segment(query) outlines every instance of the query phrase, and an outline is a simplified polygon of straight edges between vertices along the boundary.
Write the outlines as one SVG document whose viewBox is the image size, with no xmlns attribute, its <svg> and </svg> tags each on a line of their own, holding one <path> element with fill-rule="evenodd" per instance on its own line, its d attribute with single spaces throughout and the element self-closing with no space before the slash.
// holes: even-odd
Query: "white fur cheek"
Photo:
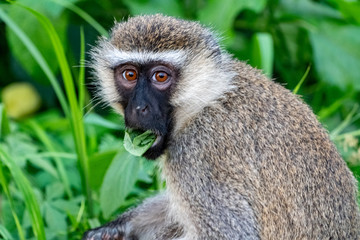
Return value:
<svg viewBox="0 0 360 240">
<path fill-rule="evenodd" d="M 171 101 L 172 105 L 175 106 L 175 118 L 176 120 L 174 128 L 175 133 L 184 127 L 187 122 L 191 119 L 205 107 L 214 104 L 224 93 L 233 89 L 232 80 L 236 73 L 231 69 L 223 68 L 219 68 L 219 66 L 229 66 L 229 58 L 225 54 L 222 65 L 218 64 L 212 59 L 204 57 L 204 55 L 201 55 L 190 61 L 189 65 L 184 67 L 185 71 L 183 72 Z"/>
<path fill-rule="evenodd" d="M 98 81 L 100 81 L 101 92 L 102 96 L 99 96 L 105 101 L 109 104 L 111 105 L 118 102 L 121 100 L 121 96 L 119 94 L 116 89 L 115 81 L 113 71 L 109 69 L 103 69 L 102 71 L 98 72 Z"/>
<path fill-rule="evenodd" d="M 122 105 L 119 103 L 115 103 L 110 106 L 119 114 L 123 116 L 125 115 L 124 113 L 124 109 Z"/>
<path fill-rule="evenodd" d="M 95 77 L 97 82 L 95 84 L 98 91 L 96 96 L 108 105 L 114 105 L 120 101 L 121 97 L 117 91 L 116 88 L 113 69 L 110 66 L 110 62 L 104 57 L 103 52 L 105 51 L 109 51 L 109 43 L 104 40 L 100 42 L 98 47 L 93 49 L 91 53 L 92 61 L 92 66 Z"/>
</svg>

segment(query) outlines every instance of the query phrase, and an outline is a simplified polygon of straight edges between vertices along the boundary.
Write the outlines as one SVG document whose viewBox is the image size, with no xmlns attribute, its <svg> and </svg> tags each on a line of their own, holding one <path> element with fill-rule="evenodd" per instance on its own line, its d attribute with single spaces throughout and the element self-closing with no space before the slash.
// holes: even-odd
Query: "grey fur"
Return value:
<svg viewBox="0 0 360 240">
<path fill-rule="evenodd" d="M 359 212 L 356 200 L 357 192 L 356 181 L 325 131 L 312 112 L 299 98 L 281 86 L 269 80 L 259 71 L 241 62 L 232 59 L 215 43 L 217 39 L 209 37 L 209 30 L 203 28 L 198 24 L 159 15 L 132 18 L 126 23 L 121 23 L 114 27 L 110 43 L 118 49 L 128 51 L 133 49 L 137 52 L 150 51 L 162 52 L 180 50 L 188 55 L 183 65 L 182 74 L 171 98 L 175 111 L 174 115 L 175 127 L 170 137 L 169 146 L 161 162 L 164 177 L 168 183 L 166 192 L 145 202 L 136 208 L 130 210 L 115 221 L 101 228 L 89 231 L 83 239 L 181 239 L 185 240 L 196 239 L 200 240 L 211 239 L 360 239 Z M 171 38 L 158 41 L 162 45 L 154 47 L 155 41 L 148 41 L 152 38 L 151 25 L 164 26 L 162 34 Z M 201 86 L 206 94 L 186 97 L 192 84 L 197 87 Z M 185 102 L 197 97 L 201 98 L 197 107 L 182 107 Z M 201 77 L 188 77 L 194 72 L 199 69 Z M 208 94 L 207 89 L 213 89 L 213 95 L 209 98 Z M 121 37 L 124 31 L 129 32 L 125 39 Z M 207 73 L 212 74 L 211 80 L 206 78 Z M 212 79 L 217 70 L 218 79 Z M 138 45 L 132 47 L 130 39 Z M 140 23 L 139 32 L 134 31 Z M 94 54 L 92 58 L 96 59 L 99 55 Z M 103 87 L 113 84 L 108 82 Z M 214 71 L 213 66 L 218 66 Z"/>
</svg>

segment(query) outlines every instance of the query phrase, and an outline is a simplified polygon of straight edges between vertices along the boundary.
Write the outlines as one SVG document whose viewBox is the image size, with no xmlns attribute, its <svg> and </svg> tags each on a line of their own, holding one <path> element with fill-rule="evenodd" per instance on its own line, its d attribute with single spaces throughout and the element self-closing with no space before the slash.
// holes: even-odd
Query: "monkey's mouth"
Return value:
<svg viewBox="0 0 360 240">
<path fill-rule="evenodd" d="M 150 148 L 151 148 L 155 147 L 161 143 L 163 138 L 165 138 L 163 136 L 158 134 L 154 132 L 155 136 L 156 134 L 156 139 L 155 140 L 151 146 Z"/>
<path fill-rule="evenodd" d="M 161 134 L 158 132 L 152 132 L 155 134 L 156 138 L 152 145 L 151 146 L 143 155 L 145 158 L 152 160 L 154 160 L 159 157 L 163 153 L 166 146 L 166 135 Z"/>
<path fill-rule="evenodd" d="M 129 129 L 128 136 L 124 142 L 124 146 L 126 145 L 131 148 L 125 149 L 132 153 L 131 149 L 135 149 L 135 155 L 139 156 L 139 154 L 148 159 L 154 160 L 164 153 L 164 151 L 167 146 L 167 131 L 163 129 L 159 128 L 155 128 L 146 126 L 142 126 L 139 124 L 132 124 L 127 120 L 126 125 L 127 132 Z M 144 134 L 144 136 L 140 135 Z"/>
</svg>

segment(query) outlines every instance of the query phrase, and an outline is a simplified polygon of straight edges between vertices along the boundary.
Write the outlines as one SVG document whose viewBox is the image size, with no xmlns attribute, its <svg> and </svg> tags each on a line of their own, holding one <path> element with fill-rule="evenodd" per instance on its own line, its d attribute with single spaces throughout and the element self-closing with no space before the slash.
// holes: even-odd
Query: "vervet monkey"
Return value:
<svg viewBox="0 0 360 240">
<path fill-rule="evenodd" d="M 92 52 L 92 66 L 99 83 L 100 95 L 125 117 L 126 127 L 153 131 L 158 137 L 144 157 L 155 159 L 161 156 L 162 173 L 167 183 L 166 191 L 146 201 L 141 205 L 124 213 L 116 220 L 86 233 L 83 239 L 122 239 L 155 240 L 176 239 L 180 240 L 245 239 L 359 239 L 359 212 L 356 200 L 357 196 L 356 181 L 323 128 L 307 105 L 297 96 L 278 84 L 271 81 L 259 71 L 233 58 L 221 48 L 215 35 L 208 29 L 195 22 L 187 21 L 161 15 L 135 17 L 116 24 L 109 39 L 101 39 Z"/>
</svg>

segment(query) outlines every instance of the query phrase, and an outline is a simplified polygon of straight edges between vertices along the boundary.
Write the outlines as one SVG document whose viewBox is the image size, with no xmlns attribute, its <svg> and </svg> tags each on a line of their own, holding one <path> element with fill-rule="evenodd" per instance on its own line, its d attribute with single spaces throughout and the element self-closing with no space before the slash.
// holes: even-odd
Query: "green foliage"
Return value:
<svg viewBox="0 0 360 240">
<path fill-rule="evenodd" d="M 44 223 L 40 213 L 40 209 L 38 200 L 36 198 L 35 194 L 29 181 L 25 176 L 16 162 L 16 156 L 12 156 L 10 157 L 4 148 L 0 148 L 0 157 L 2 161 L 9 169 L 18 188 L 23 195 L 25 204 L 31 219 L 33 231 L 36 238 L 40 240 L 46 240 L 45 234 Z M 4 180 L 4 177 L 1 177 L 3 181 L 2 182 L 3 187 L 8 185 Z M 15 220 L 19 218 L 14 216 Z M 12 197 L 8 195 L 9 199 Z"/>
<path fill-rule="evenodd" d="M 253 11 L 257 13 L 261 12 L 264 8 L 267 0 L 256 0 L 258 1 L 248 0 L 241 1 L 235 0 L 227 0 L 221 1 L 213 0 L 209 0 L 203 8 L 199 10 L 199 20 L 203 23 L 208 24 L 213 27 L 227 38 L 232 38 L 234 29 L 233 28 L 234 21 L 238 14 L 245 9 Z"/>
<path fill-rule="evenodd" d="M 243 1 L 221 0 L 122 0 L 118 1 L 100 0 L 88 1 L 66 0 L 20 0 L 0 5 L 0 19 L 6 24 L 0 26 L 2 56 L 0 66 L 1 77 L 0 88 L 14 81 L 26 81 L 36 86 L 45 102 L 41 112 L 22 121 L 16 121 L 8 118 L 4 106 L 0 103 L 0 172 L 1 196 L 0 237 L 8 239 L 81 239 L 82 232 L 89 227 L 95 227 L 109 220 L 146 197 L 156 193 L 165 186 L 157 172 L 156 164 L 130 154 L 124 148 L 123 137 L 125 133 L 124 120 L 116 115 L 100 109 L 89 100 L 91 96 L 86 89 L 89 73 L 83 66 L 88 60 L 85 54 L 89 49 L 89 45 L 94 45 L 98 35 L 108 36 L 107 29 L 112 27 L 114 17 L 119 20 L 125 19 L 128 15 L 160 13 L 198 21 L 211 27 L 218 35 L 223 46 L 235 56 L 264 71 L 270 78 L 274 78 L 295 93 L 303 95 L 304 100 L 310 105 L 330 132 L 331 137 L 356 177 L 360 180 L 360 110 L 359 106 L 360 78 L 360 5 L 359 1 L 333 0 L 322 1 L 302 0 L 249 0 Z M 125 146 L 132 148 L 140 156 L 155 140 L 154 136 L 147 136 L 152 139 L 138 149 L 125 138 Z M 140 137 L 132 140 L 135 146 L 142 145 Z"/>
<path fill-rule="evenodd" d="M 253 66 L 263 70 L 265 74 L 269 76 L 270 77 L 272 76 L 273 68 L 274 54 L 273 41 L 272 36 L 268 33 L 256 33 L 252 38 L 252 57 L 249 63 Z"/>
<path fill-rule="evenodd" d="M 314 30 L 310 32 L 310 38 L 313 48 L 315 66 L 321 79 L 331 85 L 335 85 L 343 90 L 349 88 L 353 88 L 358 91 L 360 90 L 360 82 L 359 78 L 360 74 L 360 47 L 360 28 L 356 26 L 339 24 L 330 22 L 318 21 Z"/>
<path fill-rule="evenodd" d="M 11 7 L 8 11 L 8 15 L 10 19 L 16 23 L 27 36 L 28 38 L 33 40 L 34 44 L 41 54 L 46 59 L 54 59 L 55 55 L 52 45 L 45 31 L 37 31 L 42 26 L 33 15 L 28 14 L 26 10 L 16 7 Z M 13 31 L 9 31 L 6 36 L 13 55 L 20 63 L 27 73 L 37 79 L 42 83 L 47 82 L 46 78 L 43 71 L 37 62 L 33 61 L 31 53 L 27 49 L 23 42 Z M 68 44 L 65 39 L 68 23 L 66 17 L 60 15 L 63 9 L 53 2 L 46 0 L 39 0 L 35 1 L 29 0 L 21 0 L 20 3 L 25 4 L 36 11 L 41 12 L 48 18 L 53 20 L 53 21 L 56 26 L 57 32 L 61 38 L 61 43 L 64 49 L 67 49 Z M 56 72 L 60 68 L 56 61 L 46 61 L 52 72 Z"/>
<path fill-rule="evenodd" d="M 140 1 L 127 0 L 123 0 L 124 4 L 128 7 L 131 13 L 135 15 L 144 14 L 155 14 L 160 12 L 161 13 L 172 16 L 178 17 L 182 17 L 184 16 L 184 12 L 181 5 L 179 1 L 169 0 L 158 0 L 146 1 L 138 0 Z"/>
<path fill-rule="evenodd" d="M 103 215 L 106 219 L 110 218 L 114 211 L 124 204 L 124 201 L 126 197 L 131 191 L 137 179 L 138 174 L 140 169 L 140 162 L 132 155 L 123 149 L 113 158 L 113 159 L 104 177 L 101 188 L 100 193 L 100 206 L 102 210 Z M 113 184 L 115 182 L 122 183 L 121 185 Z"/>
</svg>

